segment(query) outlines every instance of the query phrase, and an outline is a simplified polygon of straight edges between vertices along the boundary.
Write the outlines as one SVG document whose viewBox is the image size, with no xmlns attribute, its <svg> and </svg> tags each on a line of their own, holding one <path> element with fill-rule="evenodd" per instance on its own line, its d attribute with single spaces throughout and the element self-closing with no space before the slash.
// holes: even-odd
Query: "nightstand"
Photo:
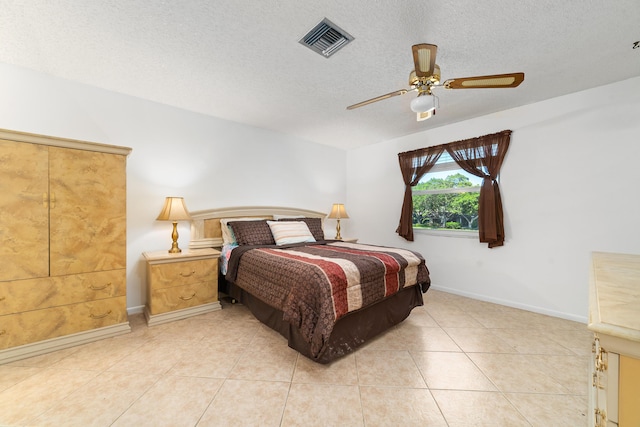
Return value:
<svg viewBox="0 0 640 427">
<path fill-rule="evenodd" d="M 341 241 L 349 243 L 357 243 L 358 239 L 358 238 L 343 237 L 341 240 Z"/>
<path fill-rule="evenodd" d="M 174 254 L 165 251 L 143 252 L 147 265 L 147 304 L 145 308 L 145 317 L 149 326 L 184 318 L 220 309 L 221 305 L 218 300 L 218 260 L 220 252 L 210 248 L 186 250 L 180 253 Z"/>
</svg>

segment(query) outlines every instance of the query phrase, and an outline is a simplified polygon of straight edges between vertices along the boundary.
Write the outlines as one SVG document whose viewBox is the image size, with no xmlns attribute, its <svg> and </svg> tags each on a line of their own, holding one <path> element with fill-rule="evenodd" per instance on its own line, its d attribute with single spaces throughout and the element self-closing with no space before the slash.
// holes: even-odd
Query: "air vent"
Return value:
<svg viewBox="0 0 640 427">
<path fill-rule="evenodd" d="M 327 58 L 335 53 L 354 39 L 354 38 L 327 19 L 325 18 L 319 23 L 313 29 L 302 38 L 299 42 L 316 52 Z"/>
</svg>

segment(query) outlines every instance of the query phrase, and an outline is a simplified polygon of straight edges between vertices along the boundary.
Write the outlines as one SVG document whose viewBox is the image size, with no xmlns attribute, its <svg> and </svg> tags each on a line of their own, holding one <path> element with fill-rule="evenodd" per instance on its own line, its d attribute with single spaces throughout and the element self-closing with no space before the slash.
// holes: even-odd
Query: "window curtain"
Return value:
<svg viewBox="0 0 640 427">
<path fill-rule="evenodd" d="M 412 220 L 413 208 L 412 191 L 411 187 L 417 185 L 420 180 L 435 164 L 444 150 L 442 146 L 434 146 L 411 151 L 398 154 L 401 171 L 405 185 L 405 190 L 399 225 L 396 231 L 399 235 L 409 241 L 414 241 Z"/>
<path fill-rule="evenodd" d="M 445 145 L 445 149 L 458 165 L 467 172 L 483 179 L 479 198 L 478 215 L 479 240 L 483 243 L 488 243 L 489 248 L 504 245 L 504 231 L 502 203 L 497 178 L 509 145 L 511 132 L 509 129 L 501 132 L 470 139 L 455 142 Z M 405 202 L 407 197 L 405 192 Z"/>
</svg>

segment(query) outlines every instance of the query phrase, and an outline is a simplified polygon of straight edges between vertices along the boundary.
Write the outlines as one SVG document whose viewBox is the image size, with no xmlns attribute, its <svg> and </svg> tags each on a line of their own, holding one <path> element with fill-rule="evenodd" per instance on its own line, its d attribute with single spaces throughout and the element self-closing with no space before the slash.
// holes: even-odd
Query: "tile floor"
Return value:
<svg viewBox="0 0 640 427">
<path fill-rule="evenodd" d="M 328 365 L 317 365 L 287 347 L 284 339 L 256 321 L 243 305 L 224 305 L 224 310 L 148 328 L 141 315 L 131 316 L 133 333 L 0 366 L 0 425 L 19 426 L 362 426 L 583 426 L 587 424 L 588 365 L 591 339 L 586 325 L 431 290 L 426 295 L 426 305 L 415 309 L 407 320 L 347 357 Z"/>
</svg>

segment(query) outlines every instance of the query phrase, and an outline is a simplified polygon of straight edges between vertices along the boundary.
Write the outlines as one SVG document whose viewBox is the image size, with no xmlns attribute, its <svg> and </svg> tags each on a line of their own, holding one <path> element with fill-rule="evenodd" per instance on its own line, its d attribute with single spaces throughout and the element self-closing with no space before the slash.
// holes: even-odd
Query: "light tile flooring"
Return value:
<svg viewBox="0 0 640 427">
<path fill-rule="evenodd" d="M 315 426 L 583 426 L 587 424 L 588 365 L 591 339 L 585 325 L 431 290 L 426 295 L 426 305 L 415 309 L 407 320 L 354 353 L 330 365 L 317 365 L 287 347 L 284 339 L 256 321 L 243 305 L 226 305 L 220 311 L 148 328 L 140 314 L 131 318 L 133 333 L 0 366 L 0 425 L 23 426 Z"/>
</svg>

